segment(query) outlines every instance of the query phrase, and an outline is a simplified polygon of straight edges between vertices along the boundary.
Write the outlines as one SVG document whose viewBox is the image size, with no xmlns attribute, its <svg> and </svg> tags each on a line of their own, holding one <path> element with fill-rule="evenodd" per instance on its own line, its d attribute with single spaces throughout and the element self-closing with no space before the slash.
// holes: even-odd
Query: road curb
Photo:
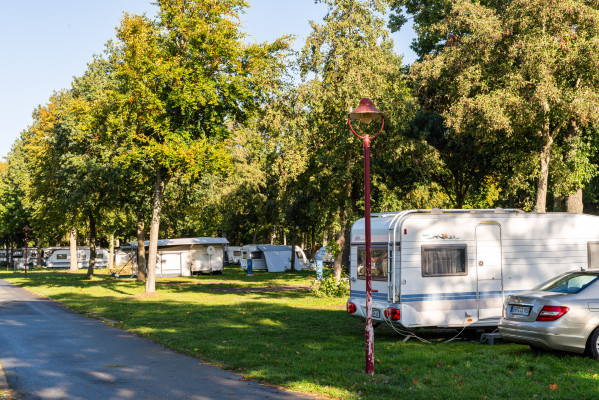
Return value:
<svg viewBox="0 0 599 400">
<path fill-rule="evenodd" d="M 5 391 L 9 391 L 10 389 L 4 370 L 1 363 L 0 364 L 0 390 Z"/>
</svg>

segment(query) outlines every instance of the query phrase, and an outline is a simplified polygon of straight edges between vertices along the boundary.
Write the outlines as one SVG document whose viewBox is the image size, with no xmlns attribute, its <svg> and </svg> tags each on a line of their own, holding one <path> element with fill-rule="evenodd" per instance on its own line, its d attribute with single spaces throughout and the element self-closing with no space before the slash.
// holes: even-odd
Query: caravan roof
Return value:
<svg viewBox="0 0 599 400">
<path fill-rule="evenodd" d="M 158 246 L 178 246 L 182 245 L 205 244 L 209 245 L 218 244 L 229 244 L 228 240 L 224 238 L 202 237 L 198 237 L 194 238 L 184 238 L 166 239 L 158 240 Z M 139 246 L 136 241 L 134 242 L 128 242 L 131 246 L 135 247 Z M 145 246 L 149 246 L 150 241 L 144 241 Z"/>
</svg>

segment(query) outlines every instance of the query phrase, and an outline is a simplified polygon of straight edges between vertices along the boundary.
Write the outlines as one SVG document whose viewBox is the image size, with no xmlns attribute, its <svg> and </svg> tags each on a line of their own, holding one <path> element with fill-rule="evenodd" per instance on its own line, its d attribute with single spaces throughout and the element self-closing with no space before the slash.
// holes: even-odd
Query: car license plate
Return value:
<svg viewBox="0 0 599 400">
<path fill-rule="evenodd" d="M 524 306 L 512 305 L 511 308 L 511 314 L 514 315 L 527 316 L 530 314 L 531 308 L 530 306 Z"/>
<path fill-rule="evenodd" d="M 380 310 L 378 309 L 372 309 L 372 317 L 375 318 L 380 318 Z"/>
</svg>

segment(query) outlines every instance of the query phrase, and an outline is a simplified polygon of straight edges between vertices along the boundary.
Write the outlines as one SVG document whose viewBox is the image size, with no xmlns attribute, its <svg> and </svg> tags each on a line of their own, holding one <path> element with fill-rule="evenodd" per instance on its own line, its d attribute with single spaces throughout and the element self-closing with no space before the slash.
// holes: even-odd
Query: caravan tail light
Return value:
<svg viewBox="0 0 599 400">
<path fill-rule="evenodd" d="M 350 314 L 354 314 L 357 310 L 357 308 L 355 304 L 351 302 L 347 302 L 347 312 Z"/>
<path fill-rule="evenodd" d="M 555 306 L 544 306 L 538 315 L 535 321 L 554 321 L 560 318 L 569 311 L 569 307 Z"/>
<path fill-rule="evenodd" d="M 396 321 L 400 320 L 400 310 L 395 308 L 386 308 L 384 314 L 387 320 Z"/>
</svg>

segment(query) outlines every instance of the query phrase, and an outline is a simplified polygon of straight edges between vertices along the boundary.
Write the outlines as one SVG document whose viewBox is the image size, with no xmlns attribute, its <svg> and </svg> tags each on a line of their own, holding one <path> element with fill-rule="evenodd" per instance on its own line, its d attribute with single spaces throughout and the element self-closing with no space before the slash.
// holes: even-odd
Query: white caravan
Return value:
<svg viewBox="0 0 599 400">
<path fill-rule="evenodd" d="M 25 248 L 18 248 L 14 250 L 12 256 L 14 260 L 14 269 L 25 270 Z M 33 247 L 27 247 L 27 268 L 33 268 L 37 266 L 38 255 L 39 253 L 37 248 Z"/>
<path fill-rule="evenodd" d="M 374 214 L 371 219 L 371 255 L 373 318 L 375 322 L 388 321 L 410 330 L 425 327 L 496 327 L 502 312 L 502 304 L 506 295 L 529 289 L 560 273 L 575 269 L 599 268 L 599 216 L 568 213 L 528 213 L 518 210 L 499 209 L 487 210 L 447 210 L 433 209 Z M 365 252 L 364 219 L 359 219 L 351 229 L 350 296 L 347 303 L 347 310 L 350 315 L 361 318 L 366 317 Z"/>
<path fill-rule="evenodd" d="M 291 246 L 263 244 L 261 245 L 247 245 L 242 247 L 242 253 L 241 268 L 247 271 L 247 261 L 252 260 L 252 270 L 267 270 L 270 272 L 282 272 L 291 269 Z M 301 270 L 309 267 L 309 263 L 303 251 L 299 246 L 295 246 L 295 270 Z"/>
<path fill-rule="evenodd" d="M 226 246 L 225 249 L 225 259 L 227 264 L 230 265 L 236 264 L 240 266 L 242 258 L 242 247 L 240 246 Z"/>
<path fill-rule="evenodd" d="M 223 247 L 229 243 L 226 238 L 200 237 L 194 238 L 159 239 L 157 242 L 156 277 L 173 277 L 197 275 L 207 273 L 222 274 L 224 270 L 224 254 Z M 138 242 L 129 242 L 133 249 L 135 256 L 135 264 L 137 264 L 137 254 Z M 146 255 L 146 263 L 149 258 L 149 241 L 145 241 Z M 137 270 L 137 265 L 133 266 Z"/>
<path fill-rule="evenodd" d="M 54 248 L 50 255 L 47 258 L 44 265 L 49 268 L 70 268 L 70 249 L 68 248 Z M 96 249 L 95 268 L 108 268 L 109 253 L 106 249 L 97 247 Z M 83 269 L 89 267 L 90 249 L 88 248 L 77 248 L 77 256 L 78 268 Z"/>
</svg>

